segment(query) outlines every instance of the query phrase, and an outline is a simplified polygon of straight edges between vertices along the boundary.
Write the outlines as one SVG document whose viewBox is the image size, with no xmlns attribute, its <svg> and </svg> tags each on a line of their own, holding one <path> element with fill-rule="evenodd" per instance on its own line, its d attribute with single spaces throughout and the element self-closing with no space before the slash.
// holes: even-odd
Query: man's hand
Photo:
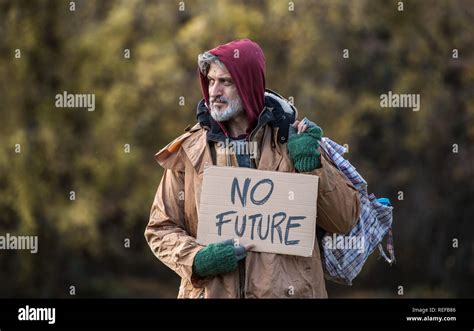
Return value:
<svg viewBox="0 0 474 331">
<path fill-rule="evenodd" d="M 288 149 L 290 157 L 292 160 L 296 169 L 300 172 L 310 172 L 321 167 L 320 152 L 318 151 L 319 143 L 323 134 L 322 129 L 314 123 L 310 121 L 306 117 L 301 121 L 296 121 L 290 126 L 289 131 Z"/>
<path fill-rule="evenodd" d="M 210 244 L 197 253 L 194 260 L 193 269 L 196 274 L 202 277 L 213 276 L 219 274 L 230 272 L 236 269 L 239 261 L 245 258 L 247 251 L 254 247 L 252 244 L 243 246 L 236 243 L 235 245 L 233 238 L 222 242 Z"/>
</svg>

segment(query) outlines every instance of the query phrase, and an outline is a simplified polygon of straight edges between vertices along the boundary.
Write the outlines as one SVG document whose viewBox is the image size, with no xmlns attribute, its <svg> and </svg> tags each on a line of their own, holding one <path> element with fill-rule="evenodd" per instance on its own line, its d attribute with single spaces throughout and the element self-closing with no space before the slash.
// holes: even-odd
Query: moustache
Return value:
<svg viewBox="0 0 474 331">
<path fill-rule="evenodd" d="M 218 96 L 214 98 L 211 98 L 211 103 L 220 102 L 218 103 L 223 103 L 227 104 L 228 102 L 228 100 L 223 96 Z"/>
</svg>

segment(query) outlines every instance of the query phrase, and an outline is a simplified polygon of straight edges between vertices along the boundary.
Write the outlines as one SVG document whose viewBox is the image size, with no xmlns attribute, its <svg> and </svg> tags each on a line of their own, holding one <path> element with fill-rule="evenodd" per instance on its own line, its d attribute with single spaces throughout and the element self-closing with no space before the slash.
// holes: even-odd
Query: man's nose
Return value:
<svg viewBox="0 0 474 331">
<path fill-rule="evenodd" d="M 210 97 L 214 98 L 215 97 L 221 95 L 222 95 L 222 89 L 221 84 L 217 83 L 214 83 L 214 85 L 209 87 L 209 91 Z"/>
</svg>

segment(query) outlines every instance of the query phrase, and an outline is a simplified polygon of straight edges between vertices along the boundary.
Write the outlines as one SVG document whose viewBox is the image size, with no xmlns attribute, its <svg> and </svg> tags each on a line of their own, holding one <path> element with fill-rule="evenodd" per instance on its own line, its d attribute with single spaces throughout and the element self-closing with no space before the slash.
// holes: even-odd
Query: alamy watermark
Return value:
<svg viewBox="0 0 474 331">
<path fill-rule="evenodd" d="M 391 91 L 389 91 L 385 94 L 380 94 L 380 106 L 383 108 L 412 108 L 413 111 L 420 111 L 420 94 L 400 94 L 394 93 Z"/>
<path fill-rule="evenodd" d="M 10 233 L 6 233 L 6 234 L 0 237 L 0 250 L 30 250 L 30 253 L 36 254 L 38 250 L 38 236 L 20 236 L 10 235 Z"/>
<path fill-rule="evenodd" d="M 218 150 L 217 148 L 217 153 L 223 153 L 237 155 L 250 155 L 250 158 L 256 159 L 258 154 L 257 155 L 258 144 L 256 141 L 236 140 L 227 140 L 225 141 L 219 141 L 217 144 Z"/>
<path fill-rule="evenodd" d="M 62 94 L 56 94 L 55 99 L 55 106 L 58 108 L 87 108 L 88 111 L 95 111 L 95 94 L 71 94 L 64 90 Z"/>
<path fill-rule="evenodd" d="M 18 309 L 18 321 L 45 321 L 49 324 L 55 324 L 56 319 L 55 308 L 41 308 L 31 307 L 27 304 L 26 306 Z"/>
<path fill-rule="evenodd" d="M 335 250 L 335 249 L 354 250 L 358 250 L 359 253 L 363 253 L 365 246 L 365 238 L 361 236 L 352 236 L 336 235 L 334 232 L 332 236 L 325 236 L 323 239 L 323 244 L 326 249 L 330 249 Z"/>
</svg>

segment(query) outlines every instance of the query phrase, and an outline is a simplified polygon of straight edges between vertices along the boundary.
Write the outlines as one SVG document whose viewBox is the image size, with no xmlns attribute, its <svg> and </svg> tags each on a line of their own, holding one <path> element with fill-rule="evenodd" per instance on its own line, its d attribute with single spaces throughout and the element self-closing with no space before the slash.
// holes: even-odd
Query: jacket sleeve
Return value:
<svg viewBox="0 0 474 331">
<path fill-rule="evenodd" d="M 312 174 L 319 176 L 318 200 L 317 205 L 317 224 L 325 230 L 332 233 L 346 234 L 352 230 L 358 220 L 360 211 L 360 204 L 359 193 L 349 180 L 345 177 L 327 157 L 323 151 L 321 151 L 321 159 L 322 167 L 313 171 Z"/>
<path fill-rule="evenodd" d="M 202 247 L 196 242 L 195 238 L 189 235 L 185 229 L 184 222 L 184 172 L 169 169 L 165 169 L 163 176 L 157 190 L 151 210 L 150 215 L 149 222 L 145 230 L 145 237 L 154 255 L 167 266 L 177 273 L 180 277 L 189 280 L 196 287 L 202 287 L 203 279 L 193 276 L 192 268 L 195 255 Z"/>
</svg>

